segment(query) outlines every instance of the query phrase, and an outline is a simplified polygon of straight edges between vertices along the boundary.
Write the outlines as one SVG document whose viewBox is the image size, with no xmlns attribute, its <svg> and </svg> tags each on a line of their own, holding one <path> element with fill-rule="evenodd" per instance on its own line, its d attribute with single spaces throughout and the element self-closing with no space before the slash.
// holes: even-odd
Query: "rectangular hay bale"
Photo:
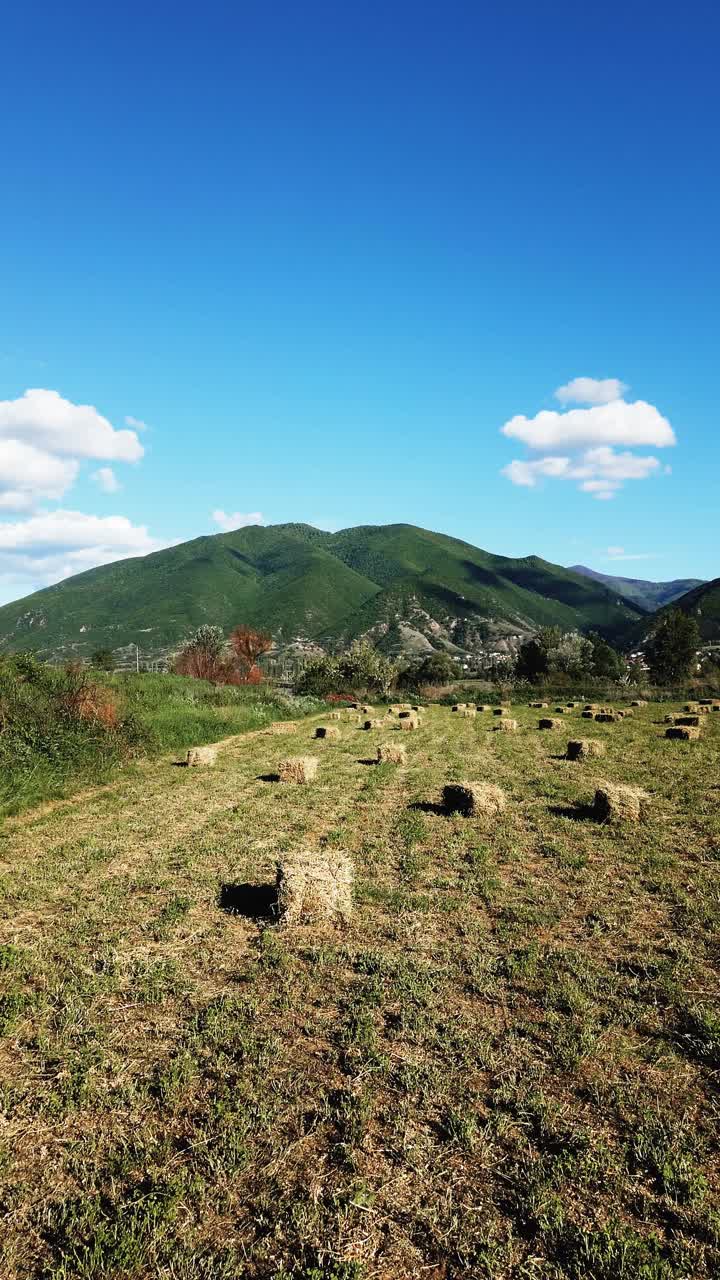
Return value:
<svg viewBox="0 0 720 1280">
<path fill-rule="evenodd" d="M 690 741 L 699 739 L 701 735 L 701 728 L 684 724 L 677 724 L 677 725 L 667 728 L 664 736 L 669 739 L 676 739 Z"/>
<path fill-rule="evenodd" d="M 346 853 L 330 848 L 319 851 L 302 851 L 285 855 L 277 864 L 277 894 L 279 921 L 283 927 L 298 924 L 344 924 L 351 918 L 352 908 L 353 864 Z"/>
<path fill-rule="evenodd" d="M 316 727 L 314 737 L 317 739 L 321 739 L 336 740 L 340 738 L 340 732 L 339 728 L 332 726 L 326 726 L 320 725 Z"/>
<path fill-rule="evenodd" d="M 568 740 L 566 758 L 569 760 L 581 760 L 587 758 L 600 756 L 605 754 L 605 744 L 595 739 Z"/>
<path fill-rule="evenodd" d="M 202 746 L 189 749 L 186 758 L 186 762 L 189 767 L 202 766 L 212 766 L 216 763 L 217 755 L 217 748 L 213 746 Z"/>
<path fill-rule="evenodd" d="M 598 820 L 611 823 L 634 822 L 642 822 L 647 818 L 651 801 L 650 796 L 641 789 L 626 785 L 605 783 L 596 790 L 593 809 Z"/>
<path fill-rule="evenodd" d="M 295 757 L 287 758 L 280 762 L 278 769 L 279 781 L 284 782 L 302 784 L 307 784 L 316 779 L 319 761 L 317 757 Z"/>
<path fill-rule="evenodd" d="M 503 790 L 494 784 L 483 782 L 459 782 L 445 785 L 443 789 L 443 805 L 448 812 L 456 812 L 469 817 L 480 814 L 494 816 L 506 809 L 507 798 Z"/>
<path fill-rule="evenodd" d="M 379 745 L 377 749 L 377 757 L 378 763 L 384 763 L 407 764 L 407 755 L 405 745 L 387 742 Z"/>
</svg>

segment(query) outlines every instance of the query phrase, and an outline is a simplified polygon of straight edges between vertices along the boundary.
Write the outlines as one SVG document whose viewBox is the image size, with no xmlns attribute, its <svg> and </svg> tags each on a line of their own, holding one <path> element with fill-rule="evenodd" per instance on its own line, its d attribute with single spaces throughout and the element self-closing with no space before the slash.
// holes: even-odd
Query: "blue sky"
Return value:
<svg viewBox="0 0 720 1280">
<path fill-rule="evenodd" d="M 120 6 L 33 4 L 5 9 L 0 110 L 3 163 L 0 253 L 0 599 L 8 600 L 94 563 L 232 526 L 234 514 L 271 522 L 303 520 L 329 527 L 405 520 L 456 535 L 490 550 L 654 578 L 720 575 L 716 482 L 720 460 L 716 419 L 720 198 L 717 145 L 720 99 L 715 61 L 720 21 L 714 6 L 418 3 L 206 3 L 201 7 L 131 1 Z"/>
</svg>

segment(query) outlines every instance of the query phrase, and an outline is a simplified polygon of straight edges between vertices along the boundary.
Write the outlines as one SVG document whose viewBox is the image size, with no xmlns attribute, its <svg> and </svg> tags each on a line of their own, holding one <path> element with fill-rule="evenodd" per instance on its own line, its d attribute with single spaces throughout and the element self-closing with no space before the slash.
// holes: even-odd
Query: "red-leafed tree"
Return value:
<svg viewBox="0 0 720 1280">
<path fill-rule="evenodd" d="M 259 657 L 264 653 L 268 652 L 272 645 L 272 637 L 268 634 L 242 624 L 234 629 L 230 637 L 230 645 L 236 659 L 242 682 L 253 684 L 260 683 L 262 676 L 258 663 Z"/>
</svg>

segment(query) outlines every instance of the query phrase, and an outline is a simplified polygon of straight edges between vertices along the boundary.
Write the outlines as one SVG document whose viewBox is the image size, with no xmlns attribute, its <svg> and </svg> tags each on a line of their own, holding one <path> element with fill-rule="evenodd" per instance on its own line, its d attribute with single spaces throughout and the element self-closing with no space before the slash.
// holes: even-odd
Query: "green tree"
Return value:
<svg viewBox="0 0 720 1280">
<path fill-rule="evenodd" d="M 614 681 L 618 681 L 627 675 L 627 665 L 624 659 L 610 644 L 594 632 L 589 638 L 592 649 L 589 666 L 590 674 L 596 677 Z"/>
<path fill-rule="evenodd" d="M 416 665 L 409 667 L 403 674 L 402 683 L 409 687 L 421 685 L 442 685 L 461 679 L 462 671 L 458 663 L 447 653 L 438 652 L 429 654 Z"/>
<path fill-rule="evenodd" d="M 697 663 L 697 651 L 700 641 L 699 629 L 696 620 L 679 610 L 670 610 L 658 623 L 645 648 L 645 658 L 654 682 L 658 684 L 672 684 L 681 682 L 686 679 L 692 669 Z"/>
<path fill-rule="evenodd" d="M 370 693 L 386 695 L 395 681 L 397 674 L 397 666 L 366 641 L 355 641 L 345 653 L 338 655 L 324 655 L 309 663 L 301 675 L 295 687 L 297 693 L 323 696 L 329 693 Z"/>
<path fill-rule="evenodd" d="M 99 648 L 92 653 L 91 658 L 91 665 L 96 669 L 108 672 L 114 671 L 115 662 L 112 650 L 105 648 Z"/>
<path fill-rule="evenodd" d="M 549 672 L 548 652 L 540 637 L 534 637 L 520 645 L 515 666 L 515 679 L 520 680 L 526 680 L 534 683 Z"/>
</svg>

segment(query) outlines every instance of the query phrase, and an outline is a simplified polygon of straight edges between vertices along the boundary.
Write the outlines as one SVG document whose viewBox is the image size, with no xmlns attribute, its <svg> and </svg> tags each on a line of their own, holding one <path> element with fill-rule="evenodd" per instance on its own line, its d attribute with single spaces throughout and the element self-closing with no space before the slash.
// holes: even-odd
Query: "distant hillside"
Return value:
<svg viewBox="0 0 720 1280">
<path fill-rule="evenodd" d="M 657 621 L 671 609 L 678 609 L 696 619 L 703 644 L 720 644 L 720 577 L 696 587 L 670 605 L 666 606 L 650 619 L 643 620 L 630 629 L 627 638 L 632 642 L 639 645 L 647 638 Z"/>
<path fill-rule="evenodd" d="M 573 565 L 570 571 L 603 583 L 616 593 L 648 613 L 653 612 L 677 599 L 695 587 L 703 585 L 703 579 L 682 579 L 665 582 L 659 582 L 615 576 L 601 573 L 582 565 Z"/>
<path fill-rule="evenodd" d="M 284 524 L 204 537 L 148 555 L 93 569 L 0 608 L 0 649 L 33 649 L 46 656 L 87 655 L 101 646 L 116 649 L 135 642 L 146 652 L 161 653 L 176 645 L 201 623 L 214 622 L 227 629 L 241 621 L 268 629 L 280 644 L 303 639 L 331 647 L 368 633 L 387 651 L 421 652 L 432 647 L 471 652 L 489 642 L 500 647 L 543 625 L 598 630 L 611 637 L 620 636 L 639 616 L 640 610 L 601 583 L 535 557 L 515 559 L 494 555 L 459 540 L 409 525 L 363 526 L 329 534 L 303 524 Z"/>
</svg>

